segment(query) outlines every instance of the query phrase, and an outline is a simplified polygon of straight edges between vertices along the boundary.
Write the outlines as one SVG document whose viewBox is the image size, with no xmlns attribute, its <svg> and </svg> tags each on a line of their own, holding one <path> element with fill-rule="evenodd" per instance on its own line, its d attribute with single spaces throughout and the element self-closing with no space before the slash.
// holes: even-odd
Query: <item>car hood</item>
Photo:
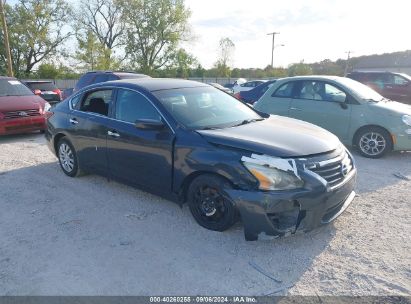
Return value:
<svg viewBox="0 0 411 304">
<path fill-rule="evenodd" d="M 4 96 L 0 97 L 0 112 L 17 111 L 22 110 L 26 110 L 39 109 L 40 107 L 44 107 L 45 102 L 41 97 L 34 95 L 29 95 L 27 96 Z"/>
<path fill-rule="evenodd" d="M 372 108 L 384 111 L 388 111 L 395 115 L 397 114 L 399 115 L 408 114 L 406 115 L 411 115 L 411 105 L 406 104 L 393 101 L 383 102 L 385 101 L 381 101 L 377 103 L 371 103 L 370 105 Z"/>
<path fill-rule="evenodd" d="M 268 119 L 239 126 L 222 129 L 210 130 L 202 130 L 196 131 L 201 135 L 210 143 L 235 148 L 246 150 L 256 153 L 265 154 L 278 157 L 299 157 L 318 154 L 328 152 L 339 148 L 341 144 L 337 137 L 324 129 L 309 123 L 294 119 L 278 116 L 271 115 Z"/>
</svg>

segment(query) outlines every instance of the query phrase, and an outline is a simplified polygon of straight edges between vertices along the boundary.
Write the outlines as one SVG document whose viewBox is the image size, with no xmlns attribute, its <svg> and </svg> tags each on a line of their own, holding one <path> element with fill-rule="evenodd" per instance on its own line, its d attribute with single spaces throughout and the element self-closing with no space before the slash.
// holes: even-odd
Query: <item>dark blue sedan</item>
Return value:
<svg viewBox="0 0 411 304">
<path fill-rule="evenodd" d="M 241 91 L 235 94 L 234 96 L 238 99 L 244 102 L 251 104 L 255 103 L 267 90 L 276 80 L 271 80 L 266 82 L 265 82 L 252 89 L 248 91 Z"/>
<path fill-rule="evenodd" d="M 325 130 L 305 122 L 278 116 L 271 116 L 260 113 L 229 95 L 208 85 L 192 81 L 146 78 L 105 82 L 86 87 L 54 107 L 47 122 L 46 136 L 50 149 L 57 157 L 63 172 L 71 177 L 86 173 L 97 173 L 159 195 L 182 204 L 187 203 L 194 218 L 202 226 L 210 230 L 223 231 L 231 227 L 240 217 L 243 221 L 246 240 L 255 240 L 262 234 L 280 236 L 299 231 L 307 231 L 322 224 L 329 223 L 344 211 L 353 200 L 356 175 L 356 169 L 351 155 L 334 135 Z"/>
</svg>

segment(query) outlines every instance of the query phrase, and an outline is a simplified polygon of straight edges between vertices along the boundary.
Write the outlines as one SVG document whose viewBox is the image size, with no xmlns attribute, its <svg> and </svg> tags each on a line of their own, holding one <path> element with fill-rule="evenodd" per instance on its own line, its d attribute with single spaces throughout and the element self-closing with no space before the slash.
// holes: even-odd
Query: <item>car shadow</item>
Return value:
<svg viewBox="0 0 411 304">
<path fill-rule="evenodd" d="M 0 138 L 0 144 L 5 143 L 14 143 L 19 141 L 24 142 L 29 142 L 43 140 L 45 136 L 40 135 L 39 137 L 40 131 L 33 131 L 35 132 L 21 134 L 7 135 L 1 135 Z"/>
<path fill-rule="evenodd" d="M 271 240 L 248 242 L 244 239 L 242 224 L 238 223 L 231 229 L 223 233 L 206 230 L 195 222 L 186 206 L 180 208 L 177 204 L 139 190 L 93 175 L 71 178 L 64 175 L 56 162 L 51 162 L 0 173 L 0 207 L 0 238 L 2 242 L 0 249 L 0 291 L 7 295 L 71 295 L 75 294 L 92 295 L 202 294 L 213 295 L 282 295 L 297 283 L 319 255 L 325 250 L 336 233 L 333 224 L 321 227 L 309 233 Z"/>
<path fill-rule="evenodd" d="M 372 192 L 406 181 L 411 182 L 411 152 L 395 152 L 389 153 L 382 158 L 376 159 L 365 158 L 355 151 L 351 150 L 355 159 L 358 171 L 357 193 L 367 193 Z"/>
</svg>

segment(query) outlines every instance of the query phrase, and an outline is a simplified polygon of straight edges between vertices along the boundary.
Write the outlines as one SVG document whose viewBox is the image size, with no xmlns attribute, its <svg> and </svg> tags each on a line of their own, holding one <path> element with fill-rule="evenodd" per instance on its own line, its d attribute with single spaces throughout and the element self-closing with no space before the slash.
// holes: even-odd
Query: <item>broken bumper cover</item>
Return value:
<svg viewBox="0 0 411 304">
<path fill-rule="evenodd" d="M 289 191 L 259 191 L 227 190 L 226 192 L 234 202 L 241 215 L 244 226 L 244 231 L 246 240 L 257 240 L 261 235 L 276 236 L 283 236 L 300 232 L 307 232 L 319 226 L 329 223 L 335 219 L 348 207 L 355 197 L 354 189 L 356 180 L 356 169 L 354 169 L 341 185 L 336 188 L 330 188 L 321 183 L 311 179 L 304 189 Z"/>
</svg>

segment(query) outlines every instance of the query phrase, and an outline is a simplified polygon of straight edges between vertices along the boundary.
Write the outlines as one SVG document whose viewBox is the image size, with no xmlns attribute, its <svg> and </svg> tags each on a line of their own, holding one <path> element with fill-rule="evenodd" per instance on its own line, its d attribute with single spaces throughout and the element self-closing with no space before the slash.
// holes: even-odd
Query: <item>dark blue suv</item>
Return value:
<svg viewBox="0 0 411 304">
<path fill-rule="evenodd" d="M 84 87 L 93 84 L 114 80 L 127 79 L 149 78 L 150 76 L 143 74 L 134 73 L 130 72 L 124 72 L 102 71 L 90 71 L 81 76 L 74 88 L 73 93 L 78 91 Z"/>
</svg>

